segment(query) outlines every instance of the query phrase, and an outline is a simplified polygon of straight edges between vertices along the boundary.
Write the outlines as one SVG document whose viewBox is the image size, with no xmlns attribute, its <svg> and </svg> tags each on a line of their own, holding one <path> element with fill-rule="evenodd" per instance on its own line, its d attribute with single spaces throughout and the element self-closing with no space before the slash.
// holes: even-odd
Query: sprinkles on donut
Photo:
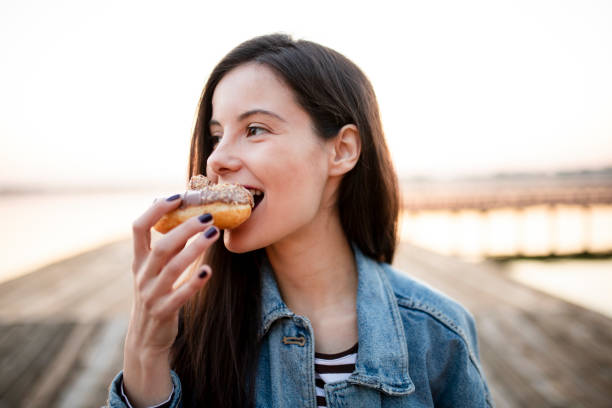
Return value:
<svg viewBox="0 0 612 408">
<path fill-rule="evenodd" d="M 231 229 L 237 227 L 249 218 L 254 204 L 253 195 L 245 188 L 237 184 L 215 184 L 203 175 L 195 175 L 190 180 L 188 190 L 181 195 L 182 203 L 178 208 L 166 214 L 154 225 L 154 229 L 162 233 L 166 233 L 190 218 L 204 214 L 209 212 L 213 217 L 213 224 L 220 229 Z"/>
</svg>

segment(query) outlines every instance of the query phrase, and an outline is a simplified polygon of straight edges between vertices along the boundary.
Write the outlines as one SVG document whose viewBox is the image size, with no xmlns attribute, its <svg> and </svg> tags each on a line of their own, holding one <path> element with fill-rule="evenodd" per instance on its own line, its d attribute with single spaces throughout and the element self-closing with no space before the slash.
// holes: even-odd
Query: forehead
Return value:
<svg viewBox="0 0 612 408">
<path fill-rule="evenodd" d="M 241 113 L 255 109 L 263 109 L 273 112 L 286 119 L 306 114 L 296 102 L 293 91 L 283 82 L 273 70 L 262 64 L 256 63 L 247 63 L 231 70 L 221 80 L 215 89 L 212 100 L 213 112 L 213 118 L 221 123 L 237 118 Z"/>
</svg>

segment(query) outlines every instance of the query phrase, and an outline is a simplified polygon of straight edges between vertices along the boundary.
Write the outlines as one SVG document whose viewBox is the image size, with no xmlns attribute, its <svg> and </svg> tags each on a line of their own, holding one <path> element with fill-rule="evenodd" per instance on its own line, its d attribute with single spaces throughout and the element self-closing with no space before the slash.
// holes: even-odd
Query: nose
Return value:
<svg viewBox="0 0 612 408">
<path fill-rule="evenodd" d="M 241 168 L 242 162 L 238 156 L 236 146 L 233 146 L 228 137 L 221 140 L 208 158 L 207 163 L 208 172 L 212 171 L 217 176 L 222 176 L 232 172 L 236 172 Z"/>
</svg>

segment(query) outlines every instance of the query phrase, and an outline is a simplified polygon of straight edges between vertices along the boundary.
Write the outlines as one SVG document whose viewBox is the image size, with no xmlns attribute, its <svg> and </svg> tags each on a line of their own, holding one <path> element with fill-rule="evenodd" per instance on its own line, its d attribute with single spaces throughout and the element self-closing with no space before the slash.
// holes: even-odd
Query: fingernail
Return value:
<svg viewBox="0 0 612 408">
<path fill-rule="evenodd" d="M 211 227 L 204 233 L 205 237 L 209 239 L 213 237 L 217 234 L 218 230 L 213 226 L 214 227 Z"/>
<path fill-rule="evenodd" d="M 176 194 L 172 196 L 167 198 L 166 201 L 171 202 L 169 201 L 174 201 L 180 198 L 181 196 L 181 194 Z"/>
<path fill-rule="evenodd" d="M 206 213 L 198 217 L 201 223 L 207 223 L 212 220 L 213 217 L 212 216 L 210 213 Z"/>
<path fill-rule="evenodd" d="M 208 273 L 207 269 L 202 269 L 198 276 L 200 276 L 198 277 L 202 279 L 205 278 L 208 274 Z"/>
</svg>

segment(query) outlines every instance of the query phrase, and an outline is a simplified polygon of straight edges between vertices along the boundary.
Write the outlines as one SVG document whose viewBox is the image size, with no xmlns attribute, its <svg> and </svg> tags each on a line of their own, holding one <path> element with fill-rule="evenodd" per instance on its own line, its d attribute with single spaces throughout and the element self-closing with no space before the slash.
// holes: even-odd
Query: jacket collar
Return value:
<svg viewBox="0 0 612 408">
<path fill-rule="evenodd" d="M 395 296 L 380 264 L 362 254 L 356 245 L 352 245 L 358 272 L 357 307 L 359 346 L 355 370 L 347 381 L 380 390 L 391 395 L 404 395 L 412 393 L 415 387 L 409 376 L 407 343 L 399 310 Z M 267 261 L 262 266 L 262 316 L 259 334 L 260 338 L 265 335 L 275 320 L 284 317 L 292 317 L 296 316 L 287 306 L 282 299 L 271 267 Z"/>
</svg>

